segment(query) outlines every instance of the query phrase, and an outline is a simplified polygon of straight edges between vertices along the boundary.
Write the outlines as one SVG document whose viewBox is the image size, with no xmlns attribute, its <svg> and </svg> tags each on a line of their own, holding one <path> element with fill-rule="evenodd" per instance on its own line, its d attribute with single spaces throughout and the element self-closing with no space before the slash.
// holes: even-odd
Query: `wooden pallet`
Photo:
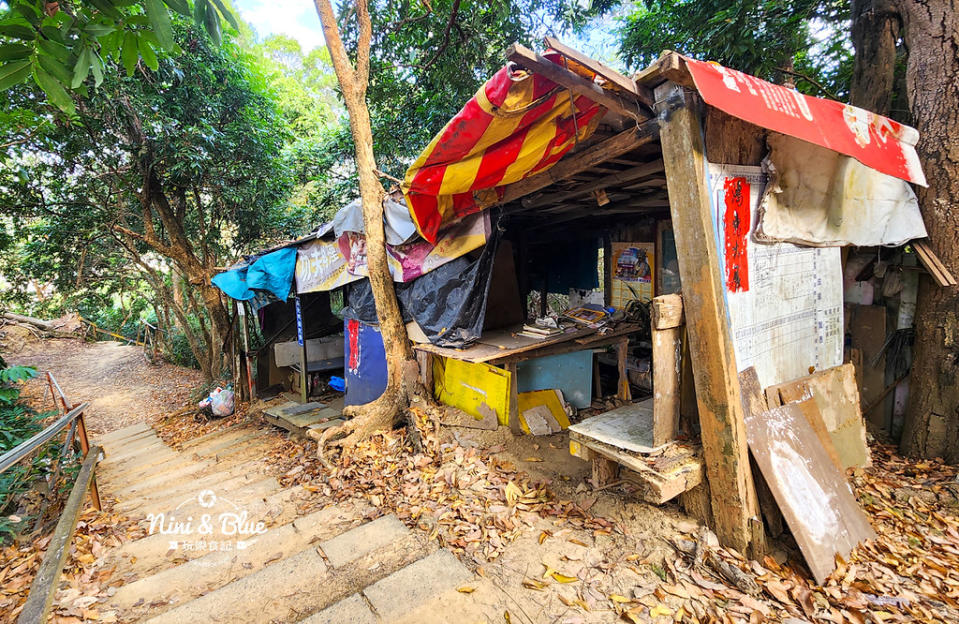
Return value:
<svg viewBox="0 0 959 624">
<path fill-rule="evenodd" d="M 342 399 L 328 404 L 316 402 L 301 404 L 294 402 L 287 402 L 265 409 L 262 414 L 268 422 L 278 427 L 285 429 L 298 436 L 306 439 L 308 430 L 322 430 L 342 423 Z"/>
<path fill-rule="evenodd" d="M 644 501 L 654 504 L 662 504 L 698 486 L 703 480 L 703 465 L 700 447 L 673 442 L 659 448 L 656 452 L 647 454 L 628 450 L 605 443 L 570 430 L 570 454 L 593 462 L 594 485 L 599 488 L 618 479 L 637 486 L 637 492 Z"/>
</svg>

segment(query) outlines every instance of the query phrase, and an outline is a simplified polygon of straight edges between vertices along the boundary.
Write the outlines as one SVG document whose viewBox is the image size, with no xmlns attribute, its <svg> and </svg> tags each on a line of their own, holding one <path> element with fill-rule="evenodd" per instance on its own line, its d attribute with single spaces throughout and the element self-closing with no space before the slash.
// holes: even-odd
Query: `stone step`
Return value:
<svg viewBox="0 0 959 624">
<path fill-rule="evenodd" d="M 261 454 L 269 448 L 262 444 L 257 436 L 242 441 L 238 440 L 232 444 L 221 448 L 199 449 L 193 453 L 180 453 L 173 451 L 168 454 L 162 451 L 158 453 L 156 458 L 144 457 L 136 467 L 125 469 L 108 465 L 103 472 L 105 482 L 128 483 L 137 483 L 202 461 L 206 458 L 213 459 L 208 465 L 226 465 L 226 460 L 234 456 L 239 460 L 242 453 L 244 457 Z"/>
<path fill-rule="evenodd" d="M 148 431 L 152 431 L 152 427 L 146 423 L 138 423 L 103 434 L 94 436 L 97 444 L 101 445 L 108 444 Z"/>
<path fill-rule="evenodd" d="M 165 535 L 158 532 L 133 541 L 125 542 L 107 555 L 109 562 L 117 568 L 116 575 L 123 577 L 132 574 L 137 578 L 127 578 L 128 582 L 189 560 L 204 556 L 209 551 L 192 549 L 190 545 L 181 545 L 181 541 L 193 543 L 201 539 L 218 541 L 235 539 L 233 535 L 223 535 L 219 530 L 219 523 L 212 522 L 214 530 L 210 535 L 199 536 L 195 529 L 191 535 Z M 296 519 L 300 508 L 305 507 L 312 495 L 299 486 L 280 490 L 274 479 L 273 485 L 267 481 L 259 483 L 250 490 L 273 487 L 273 491 L 256 494 L 250 492 L 250 497 L 240 505 L 250 520 L 263 522 L 268 529 L 288 523 Z M 214 521 L 220 512 L 219 508 L 214 511 Z M 198 526 L 199 520 L 193 526 Z"/>
<path fill-rule="evenodd" d="M 261 469 L 267 466 L 258 464 L 252 467 L 242 463 L 229 469 L 182 483 L 177 483 L 150 491 L 138 496 L 121 496 L 113 506 L 113 510 L 128 516 L 135 516 L 142 513 L 148 513 L 150 507 L 167 504 L 171 501 L 181 501 L 197 494 L 204 489 L 216 488 L 226 492 L 270 477 Z M 108 496 L 113 495 L 107 491 Z"/>
<path fill-rule="evenodd" d="M 118 454 L 122 453 L 125 447 L 132 446 L 141 443 L 146 440 L 152 440 L 157 437 L 154 430 L 151 429 L 126 438 L 117 439 L 111 442 L 102 442 L 94 438 L 92 442 L 96 444 L 100 444 L 106 453 L 110 455 Z"/>
<path fill-rule="evenodd" d="M 182 442 L 176 446 L 177 449 L 184 452 L 202 445 L 221 440 L 234 439 L 243 435 L 251 431 L 251 427 L 245 423 L 240 423 L 225 428 L 219 429 L 197 437 Z"/>
<path fill-rule="evenodd" d="M 417 622 L 408 615 L 416 611 L 417 617 L 425 621 L 451 622 L 450 614 L 456 613 L 455 622 L 487 621 L 487 618 L 475 619 L 466 615 L 482 614 L 482 610 L 467 599 L 459 599 L 456 589 L 466 583 L 474 580 L 474 575 L 445 548 L 398 570 L 352 595 L 303 620 L 301 624 L 371 624 L 379 622 Z M 449 609 L 449 600 L 462 603 L 458 609 Z M 440 614 L 440 619 L 432 620 L 430 613 Z"/>
<path fill-rule="evenodd" d="M 254 573 L 148 620 L 149 624 L 227 622 L 234 624 L 266 624 L 270 622 L 292 622 L 323 609 L 355 593 L 357 587 L 366 587 L 428 554 L 428 547 L 407 530 L 398 538 L 392 531 L 395 522 L 387 520 L 381 525 L 388 538 L 382 540 L 383 544 L 362 554 L 357 550 L 357 558 L 336 568 L 321 555 L 323 545 L 306 549 L 286 559 L 273 563 Z M 365 539 L 357 540 L 358 544 L 368 540 L 369 534 L 364 532 Z M 360 531 L 361 526 L 344 534 Z"/>
<path fill-rule="evenodd" d="M 148 603 L 162 602 L 162 610 L 177 606 L 236 580 L 253 574 L 275 561 L 285 559 L 309 547 L 312 542 L 327 539 L 343 533 L 362 520 L 366 507 L 345 505 L 329 507 L 295 519 L 291 522 L 271 529 L 252 540 L 247 540 L 246 548 L 216 551 L 125 585 L 110 599 L 108 608 L 120 611 L 124 620 L 141 615 L 134 606 L 138 603 L 144 610 Z M 159 611 L 155 607 L 149 614 L 157 615 Z"/>
<path fill-rule="evenodd" d="M 98 479 L 104 483 L 111 484 L 108 488 L 113 487 L 120 489 L 126 486 L 169 471 L 195 460 L 176 452 L 167 453 L 162 451 L 157 452 L 142 458 L 137 462 L 126 466 L 119 466 L 106 463 L 102 468 L 98 465 Z"/>
<path fill-rule="evenodd" d="M 125 475 L 131 475 L 147 467 L 171 460 L 175 458 L 182 457 L 182 454 L 171 449 L 154 451 L 149 454 L 140 456 L 128 457 L 121 460 L 114 460 L 109 456 L 97 465 L 97 476 L 118 474 Z"/>
<path fill-rule="evenodd" d="M 237 469 L 252 469 L 257 465 L 266 463 L 255 458 L 261 458 L 267 446 L 251 445 L 240 448 L 236 452 L 226 455 L 221 459 L 191 460 L 173 470 L 137 481 L 130 485 L 118 489 L 110 493 L 115 495 L 119 498 L 123 497 L 127 498 L 143 496 L 152 490 L 176 487 L 178 483 L 185 483 L 214 474 L 234 475 Z"/>
<path fill-rule="evenodd" d="M 119 462 L 140 455 L 153 449 L 154 450 L 168 448 L 157 435 L 153 434 L 141 437 L 129 442 L 123 442 L 112 448 L 105 449 L 108 458 L 114 461 Z"/>
<path fill-rule="evenodd" d="M 216 438 L 222 438 L 238 431 L 248 429 L 250 425 L 246 422 L 242 422 L 218 429 L 209 432 L 199 436 L 185 440 L 175 445 L 178 450 L 185 450 L 189 448 Z"/>
<path fill-rule="evenodd" d="M 235 427 L 228 430 L 218 431 L 202 436 L 203 440 L 198 439 L 190 441 L 189 446 L 185 445 L 179 449 L 167 446 L 169 453 L 185 456 L 193 455 L 191 451 L 203 452 L 207 447 L 220 444 L 222 448 L 230 446 L 230 442 L 242 437 L 257 433 L 257 431 L 252 429 Z M 140 463 L 145 463 L 145 460 L 141 457 L 126 453 L 113 457 L 108 453 L 107 462 L 101 463 L 98 470 L 103 468 L 105 463 L 109 468 L 114 466 L 118 468 L 131 466 Z M 260 430 L 261 434 L 266 432 Z"/>
<path fill-rule="evenodd" d="M 190 522 L 212 512 L 211 503 L 222 502 L 222 508 L 212 510 L 214 513 L 234 512 L 238 513 L 254 505 L 262 506 L 268 498 L 279 492 L 284 492 L 275 478 L 271 477 L 253 483 L 246 487 L 227 490 L 219 488 L 202 490 L 188 497 L 156 502 L 141 510 L 142 519 L 137 522 L 140 526 L 147 530 L 159 514 L 164 514 L 165 520 L 171 522 L 179 521 Z"/>
</svg>

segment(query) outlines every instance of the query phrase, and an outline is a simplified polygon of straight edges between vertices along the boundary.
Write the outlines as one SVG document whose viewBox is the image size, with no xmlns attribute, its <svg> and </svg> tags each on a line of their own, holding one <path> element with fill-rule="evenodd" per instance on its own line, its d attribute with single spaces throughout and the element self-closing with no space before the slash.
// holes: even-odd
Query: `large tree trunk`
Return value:
<svg viewBox="0 0 959 624">
<path fill-rule="evenodd" d="M 933 247 L 946 266 L 955 274 L 959 273 L 959 121 L 959 2 L 955 0 L 899 0 L 904 39 L 909 54 L 906 79 L 910 106 L 915 124 L 921 135 L 918 153 L 930 187 L 918 191 L 920 205 Z M 910 384 L 910 398 L 901 445 L 903 453 L 927 457 L 940 456 L 953 463 L 959 462 L 959 446 L 955 442 L 959 433 L 959 289 L 940 288 L 924 276 L 920 284 L 916 323 L 915 355 Z"/>
<path fill-rule="evenodd" d="M 852 0 L 851 6 L 852 20 L 852 39 L 855 50 L 854 68 L 850 88 L 850 104 L 887 116 L 890 112 L 893 96 L 896 59 L 897 52 L 896 45 L 900 32 L 900 20 L 891 0 Z"/>
<path fill-rule="evenodd" d="M 340 428 L 327 430 L 320 439 L 321 448 L 328 439 L 339 438 L 337 444 L 341 446 L 353 445 L 378 430 L 390 428 L 404 415 L 411 396 L 426 394 L 418 378 L 418 369 L 398 304 L 388 264 L 383 221 L 383 206 L 384 190 L 378 178 L 373 148 L 373 140 L 366 94 L 369 78 L 369 60 L 371 40 L 371 23 L 366 0 L 356 0 L 356 16 L 359 32 L 355 68 L 351 63 L 341 39 L 335 15 L 329 0 L 314 0 L 348 112 L 355 151 L 366 238 L 368 272 L 387 360 L 388 384 L 382 396 L 370 404 L 347 410 L 354 417 Z M 417 431 L 414 424 L 410 430 L 415 439 Z"/>
</svg>

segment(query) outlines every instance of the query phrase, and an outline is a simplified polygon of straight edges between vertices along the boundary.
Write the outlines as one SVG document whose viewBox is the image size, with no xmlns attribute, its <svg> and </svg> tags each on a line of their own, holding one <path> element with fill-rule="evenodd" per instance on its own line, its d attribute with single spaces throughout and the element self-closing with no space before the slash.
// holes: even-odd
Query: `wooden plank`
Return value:
<svg viewBox="0 0 959 624">
<path fill-rule="evenodd" d="M 630 334 L 638 332 L 642 330 L 641 326 L 637 323 L 621 323 L 605 334 L 598 333 L 575 339 L 575 342 L 582 345 L 594 345 L 595 343 L 602 342 L 611 338 Z"/>
<path fill-rule="evenodd" d="M 643 164 L 623 171 L 619 171 L 573 188 L 567 191 L 543 194 L 537 196 L 524 198 L 522 204 L 527 208 L 532 208 L 560 204 L 579 197 L 587 196 L 596 191 L 615 186 L 620 186 L 649 177 L 664 170 L 664 164 L 658 159 L 652 162 Z"/>
<path fill-rule="evenodd" d="M 682 366 L 682 342 L 683 328 L 678 326 L 667 329 L 659 329 L 653 328 L 651 333 L 653 377 L 653 424 L 652 433 L 654 446 L 659 446 L 675 439 L 678 434 L 680 410 L 680 378 Z"/>
<path fill-rule="evenodd" d="M 853 305 L 850 323 L 852 346 L 860 350 L 862 355 L 861 382 L 860 386 L 862 402 L 868 405 L 873 404 L 886 385 L 885 378 L 885 355 L 879 355 L 886 338 L 886 308 L 882 306 Z M 886 402 L 880 402 L 871 412 L 863 413 L 864 417 L 878 429 L 888 429 Z M 878 361 L 873 366 L 873 361 L 878 357 Z"/>
<path fill-rule="evenodd" d="M 635 81 L 603 63 L 567 46 L 554 37 L 549 36 L 545 38 L 545 45 L 602 77 L 619 88 L 632 94 L 639 98 L 641 102 L 651 107 L 653 103 L 652 92 L 647 88 L 638 86 Z"/>
<path fill-rule="evenodd" d="M 957 285 L 957 281 L 946 266 L 942 262 L 932 249 L 928 239 L 918 239 L 910 243 L 916 252 L 920 261 L 932 277 L 940 287 L 947 287 Z"/>
<path fill-rule="evenodd" d="M 647 454 L 655 452 L 659 446 L 653 444 L 653 402 L 651 398 L 637 403 L 625 405 L 586 419 L 570 427 L 570 431 L 574 432 L 578 435 L 633 453 Z"/>
<path fill-rule="evenodd" d="M 845 468 L 833 443 L 829 433 L 823 421 L 822 415 L 818 407 L 815 399 L 810 398 L 796 403 L 799 407 L 802 414 L 813 430 L 833 464 L 840 472 L 844 472 Z"/>
<path fill-rule="evenodd" d="M 738 375 L 725 306 L 718 250 L 715 243 L 714 219 L 705 178 L 704 145 L 698 110 L 685 97 L 679 85 L 668 83 L 656 89 L 656 99 L 668 107 L 669 100 L 684 100 L 687 104 L 668 113 L 660 131 L 684 298 L 686 323 L 693 365 L 704 457 L 708 477 L 716 532 L 721 542 L 745 553 L 752 539 L 750 520 L 758 515 L 758 505 L 749 462 Z"/>
<path fill-rule="evenodd" d="M 653 328 L 663 330 L 682 326 L 685 322 L 683 310 L 683 302 L 681 294 L 670 294 L 666 295 L 661 295 L 653 298 L 651 308 L 651 317 Z"/>
<path fill-rule="evenodd" d="M 623 155 L 642 145 L 652 142 L 658 135 L 659 125 L 657 120 L 649 120 L 579 152 L 568 155 L 555 165 L 543 172 L 514 183 L 502 187 L 503 193 L 498 204 L 509 203 L 590 168 L 611 158 Z"/>
<path fill-rule="evenodd" d="M 477 343 L 465 349 L 461 349 L 435 346 L 430 343 L 413 344 L 413 350 L 421 352 L 426 352 L 447 358 L 476 363 L 481 362 L 487 362 L 502 356 L 502 350 L 494 346 Z"/>
<path fill-rule="evenodd" d="M 876 537 L 841 472 L 832 464 L 813 430 L 804 417 L 798 404 L 788 404 L 758 415 L 748 413 L 745 418 L 749 446 L 817 582 L 822 584 L 835 568 L 835 557 L 837 553 L 845 559 L 859 542 Z"/>
<path fill-rule="evenodd" d="M 515 435 L 520 435 L 522 432 L 518 395 L 518 380 L 517 364 L 514 362 L 506 365 L 506 370 L 508 374 L 509 393 L 508 410 L 509 425 L 511 432 Z"/>
<path fill-rule="evenodd" d="M 854 364 L 848 363 L 812 375 L 766 388 L 767 406 L 771 408 L 787 403 L 805 401 L 811 398 L 817 407 L 816 416 L 830 441 L 829 447 L 833 448 L 844 468 L 869 466 L 870 460 L 862 414 Z M 814 430 L 818 430 L 818 423 L 811 421 Z"/>
<path fill-rule="evenodd" d="M 694 83 L 679 54 L 668 50 L 662 53 L 659 59 L 648 67 L 634 75 L 634 81 L 641 86 L 654 87 L 668 80 L 680 85 L 695 89 Z"/>
<path fill-rule="evenodd" d="M 58 581 L 70 549 L 70 545 L 88 488 L 93 480 L 95 467 L 102 455 L 102 447 L 94 446 L 87 455 L 79 471 L 75 482 L 47 548 L 46 553 L 32 584 L 26 601 L 17 621 L 21 624 L 37 624 L 45 622 L 50 611 L 53 599 L 59 585 Z"/>
<path fill-rule="evenodd" d="M 615 481 L 619 472 L 619 464 L 601 455 L 596 454 L 591 460 L 592 466 L 592 480 L 594 488 L 601 488 Z"/>
<path fill-rule="evenodd" d="M 739 374 L 743 411 L 746 416 L 752 414 L 760 417 L 766 410 L 766 403 L 756 371 L 752 366 Z M 750 519 L 750 525 L 752 529 L 749 555 L 755 559 L 761 559 L 766 550 L 765 541 L 765 533 L 756 530 L 754 521 L 758 519 L 758 515 Z M 769 507 L 760 509 L 770 520 L 774 524 L 778 513 L 778 509 L 771 501 L 772 496 L 764 496 L 759 493 L 765 494 L 764 489 L 769 490 L 765 482 L 761 484 L 757 483 L 757 503 L 762 502 Z"/>
<path fill-rule="evenodd" d="M 622 97 L 611 90 L 607 90 L 593 81 L 583 77 L 551 61 L 518 43 L 514 43 L 506 52 L 506 57 L 511 61 L 546 78 L 578 95 L 584 96 L 612 111 L 626 117 L 639 121 L 646 121 L 650 116 L 643 111 L 642 103 L 637 96 L 631 94 Z"/>
</svg>

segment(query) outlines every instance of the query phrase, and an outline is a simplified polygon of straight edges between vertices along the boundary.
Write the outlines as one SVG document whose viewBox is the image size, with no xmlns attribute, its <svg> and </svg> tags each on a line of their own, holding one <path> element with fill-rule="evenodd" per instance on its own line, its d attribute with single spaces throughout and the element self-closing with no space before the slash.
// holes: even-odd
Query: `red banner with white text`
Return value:
<svg viewBox="0 0 959 624">
<path fill-rule="evenodd" d="M 762 127 L 813 143 L 852 157 L 880 172 L 923 186 L 927 183 L 914 148 L 920 136 L 915 129 L 863 109 L 839 102 L 807 96 L 796 91 L 711 62 L 705 62 L 684 58 L 697 88 L 706 103 L 736 117 Z"/>
</svg>

